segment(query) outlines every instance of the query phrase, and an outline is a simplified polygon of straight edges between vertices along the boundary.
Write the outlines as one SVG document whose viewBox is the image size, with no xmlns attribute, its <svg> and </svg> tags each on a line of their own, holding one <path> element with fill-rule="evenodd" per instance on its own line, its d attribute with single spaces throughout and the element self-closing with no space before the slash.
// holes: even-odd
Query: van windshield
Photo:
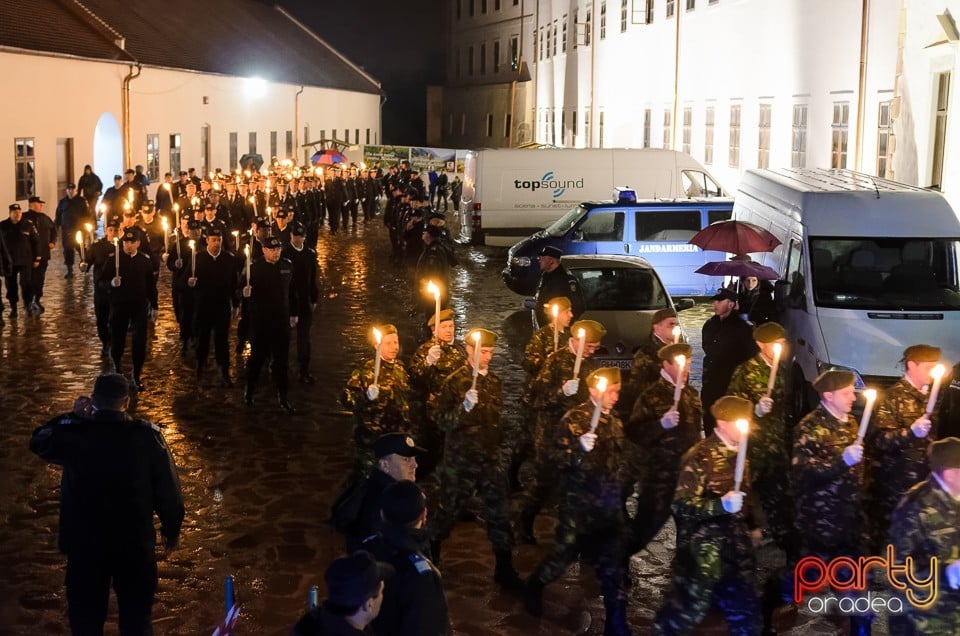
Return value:
<svg viewBox="0 0 960 636">
<path fill-rule="evenodd" d="M 552 224 L 546 230 L 546 234 L 551 237 L 560 238 L 566 235 L 569 230 L 581 219 L 585 216 L 588 210 L 583 205 L 578 205 Z"/>
<path fill-rule="evenodd" d="M 846 308 L 899 310 L 960 310 L 960 281 L 958 275 L 958 255 L 960 251 L 960 238 L 834 238 L 811 238 L 811 271 L 815 302 L 818 306 Z"/>
</svg>

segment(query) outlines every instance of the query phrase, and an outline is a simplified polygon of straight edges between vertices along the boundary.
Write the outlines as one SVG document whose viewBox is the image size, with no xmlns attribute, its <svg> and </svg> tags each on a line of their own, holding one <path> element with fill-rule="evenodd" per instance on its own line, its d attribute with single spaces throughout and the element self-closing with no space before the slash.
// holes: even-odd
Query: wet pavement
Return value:
<svg viewBox="0 0 960 636">
<path fill-rule="evenodd" d="M 321 585 L 323 568 L 342 551 L 343 541 L 326 522 L 330 505 L 352 465 L 350 419 L 337 400 L 352 367 L 371 352 L 366 339 L 370 325 L 380 321 L 397 323 L 406 355 L 414 349 L 418 323 L 406 272 L 390 264 L 387 234 L 377 219 L 371 226 L 333 236 L 323 230 L 318 248 L 323 275 L 322 298 L 313 324 L 314 386 L 298 385 L 292 372 L 290 399 L 300 412 L 291 418 L 281 415 L 265 373 L 253 408 L 241 405 L 241 388 L 221 389 L 215 367 L 198 387 L 192 359 L 181 360 L 166 271 L 161 276 L 161 315 L 151 331 L 148 361 L 142 378 L 148 389 L 137 397 L 135 413 L 160 425 L 179 466 L 187 512 L 179 549 L 160 565 L 160 583 L 153 615 L 157 634 L 209 634 L 222 618 L 224 577 L 234 575 L 241 610 L 240 634 L 285 634 L 304 610 L 311 584 Z M 88 274 L 66 281 L 59 249 L 49 269 L 43 316 L 9 319 L 6 301 L 0 333 L 0 539 L 0 634 L 67 634 L 63 581 L 65 559 L 56 550 L 59 469 L 47 466 L 26 449 L 31 430 L 53 416 L 70 409 L 75 396 L 88 393 L 97 374 L 103 371 L 92 308 L 92 283 Z M 576 565 L 547 589 L 542 621 L 524 614 L 520 599 L 500 593 L 492 581 L 493 557 L 481 525 L 461 522 L 444 546 L 442 571 L 456 634 L 602 634 L 603 606 L 592 570 Z M 518 418 L 516 398 L 523 380 L 520 358 L 531 329 L 528 313 L 519 311 L 521 298 L 505 289 L 499 279 L 506 252 L 494 248 L 461 247 L 451 287 L 460 336 L 471 326 L 485 326 L 501 334 L 492 366 L 504 382 L 508 418 Z M 636 634 L 647 634 L 667 583 L 674 536 L 670 523 L 652 545 L 633 559 L 629 618 Z M 532 571 L 550 540 L 553 518 L 543 514 L 535 526 L 542 545 L 518 547 L 516 565 L 523 576 Z M 710 307 L 700 304 L 680 316 L 696 350 L 693 382 L 698 384 L 701 356 L 697 339 Z M 801 615 L 791 634 L 839 634 L 831 623 Z M 112 602 L 107 633 L 116 633 L 116 609 Z M 763 552 L 764 569 L 777 565 L 776 554 Z M 234 355 L 232 374 L 242 377 L 242 366 Z"/>
</svg>

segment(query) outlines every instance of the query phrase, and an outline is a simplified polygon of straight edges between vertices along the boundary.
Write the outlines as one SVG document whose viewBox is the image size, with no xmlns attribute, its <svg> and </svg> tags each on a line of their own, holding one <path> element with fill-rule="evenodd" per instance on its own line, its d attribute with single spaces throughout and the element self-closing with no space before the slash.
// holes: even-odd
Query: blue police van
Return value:
<svg viewBox="0 0 960 636">
<path fill-rule="evenodd" d="M 733 198 L 692 198 L 672 200 L 653 199 L 638 200 L 634 191 L 624 188 L 617 188 L 612 201 L 580 203 L 551 225 L 514 245 L 509 250 L 502 278 L 510 290 L 522 295 L 534 295 L 540 277 L 539 254 L 545 245 L 556 246 L 566 254 L 634 255 L 643 257 L 653 265 L 671 296 L 709 296 L 723 284 L 723 278 L 700 275 L 694 271 L 707 262 L 725 260 L 728 256 L 724 252 L 705 251 L 687 242 L 692 236 L 711 223 L 731 219 L 733 207 Z"/>
</svg>

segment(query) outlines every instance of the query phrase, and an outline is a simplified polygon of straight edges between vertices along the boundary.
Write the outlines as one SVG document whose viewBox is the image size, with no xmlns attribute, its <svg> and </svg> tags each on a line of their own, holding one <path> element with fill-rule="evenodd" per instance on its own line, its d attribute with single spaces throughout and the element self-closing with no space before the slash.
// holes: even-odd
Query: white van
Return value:
<svg viewBox="0 0 960 636">
<path fill-rule="evenodd" d="M 923 342 L 943 348 L 943 359 L 951 364 L 960 359 L 960 219 L 939 193 L 846 170 L 806 169 L 748 170 L 743 176 L 735 200 L 733 218 L 750 222 L 770 231 L 783 242 L 773 253 L 753 254 L 754 259 L 777 270 L 782 276 L 776 285 L 778 306 L 795 354 L 794 383 L 797 410 L 814 404 L 809 384 L 821 371 L 831 368 L 849 369 L 857 375 L 857 386 L 885 387 L 904 374 L 899 362 L 905 347 Z"/>
<path fill-rule="evenodd" d="M 615 186 L 628 186 L 641 199 L 686 199 L 692 197 L 727 196 L 722 188 L 700 163 L 678 150 L 649 149 L 486 149 L 467 152 L 464 165 L 464 184 L 459 208 L 460 240 L 506 247 L 547 227 L 581 202 L 607 200 Z"/>
</svg>

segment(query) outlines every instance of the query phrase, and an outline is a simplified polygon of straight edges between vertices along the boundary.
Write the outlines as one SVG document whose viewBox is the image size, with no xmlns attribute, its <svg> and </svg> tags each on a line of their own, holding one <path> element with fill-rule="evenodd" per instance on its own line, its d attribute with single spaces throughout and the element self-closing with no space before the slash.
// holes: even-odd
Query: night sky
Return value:
<svg viewBox="0 0 960 636">
<path fill-rule="evenodd" d="M 426 143 L 425 99 L 426 85 L 444 83 L 447 31 L 444 25 L 450 24 L 444 14 L 451 4 L 444 0 L 377 0 L 373 2 L 302 0 L 260 0 L 268 4 L 282 6 L 345 56 L 379 81 L 387 99 L 383 109 L 382 144 L 421 145 Z"/>
</svg>

